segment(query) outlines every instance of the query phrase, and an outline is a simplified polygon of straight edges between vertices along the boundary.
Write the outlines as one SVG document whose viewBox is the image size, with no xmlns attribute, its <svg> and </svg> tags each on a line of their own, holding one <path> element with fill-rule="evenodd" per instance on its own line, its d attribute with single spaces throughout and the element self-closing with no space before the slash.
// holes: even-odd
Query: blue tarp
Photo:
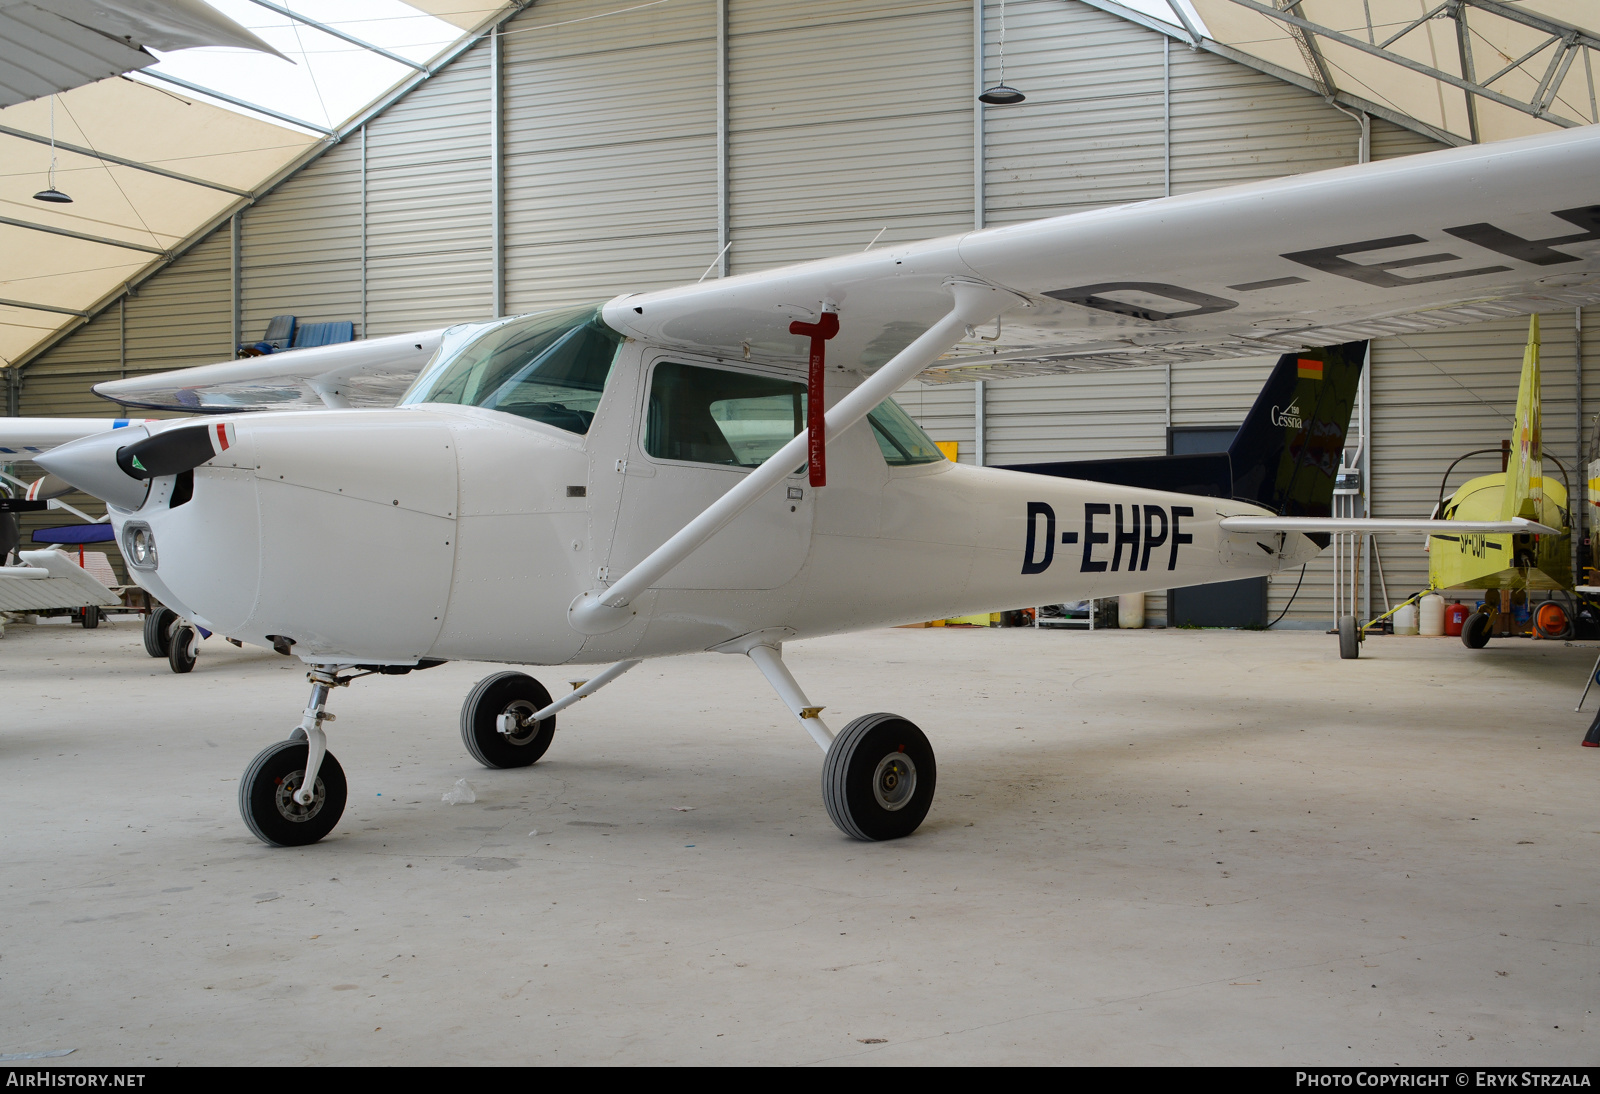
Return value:
<svg viewBox="0 0 1600 1094">
<path fill-rule="evenodd" d="M 116 538 L 111 523 L 83 524 L 36 530 L 31 534 L 34 543 L 64 545 L 81 545 L 114 542 Z"/>
</svg>

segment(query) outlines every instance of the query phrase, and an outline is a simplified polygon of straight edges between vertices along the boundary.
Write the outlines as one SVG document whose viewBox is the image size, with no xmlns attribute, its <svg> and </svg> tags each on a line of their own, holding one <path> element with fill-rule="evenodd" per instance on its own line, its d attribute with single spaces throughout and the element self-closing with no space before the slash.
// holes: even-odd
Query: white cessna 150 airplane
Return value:
<svg viewBox="0 0 1600 1094">
<path fill-rule="evenodd" d="M 1263 575 L 1307 561 L 1334 531 L 1463 531 L 1461 522 L 1333 520 L 1328 503 L 1364 338 L 1600 301 L 1600 129 L 1588 128 L 1100 210 L 610 300 L 602 304 L 108 382 L 95 390 L 125 405 L 193 411 L 213 417 L 105 428 L 35 457 L 52 474 L 104 500 L 135 579 L 197 626 L 297 655 L 310 666 L 311 697 L 296 733 L 257 755 L 240 785 L 241 812 L 268 844 L 311 844 L 333 829 L 346 802 L 346 778 L 325 743 L 329 691 L 365 674 L 402 673 L 458 658 L 526 665 L 610 665 L 559 701 L 522 672 L 492 674 L 467 696 L 460 725 L 469 752 L 492 768 L 533 764 L 550 746 L 558 713 L 647 658 L 709 650 L 748 656 L 824 752 L 823 801 L 837 827 L 860 840 L 904 837 L 919 827 L 935 792 L 935 753 L 918 727 L 895 714 L 867 714 L 835 734 L 781 660 L 785 640 L 995 609 Z M 948 463 L 889 396 L 909 380 L 958 381 L 1265 353 L 1288 355 L 1228 461 L 1197 476 L 1176 465 L 1033 467 L 1042 474 Z M 1473 529 L 1533 535 L 1553 531 L 1523 520 Z"/>
</svg>

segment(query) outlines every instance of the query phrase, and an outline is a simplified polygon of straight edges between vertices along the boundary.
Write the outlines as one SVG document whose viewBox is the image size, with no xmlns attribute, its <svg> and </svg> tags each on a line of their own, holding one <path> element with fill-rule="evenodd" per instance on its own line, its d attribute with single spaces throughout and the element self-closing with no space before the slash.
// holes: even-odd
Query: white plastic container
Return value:
<svg viewBox="0 0 1600 1094">
<path fill-rule="evenodd" d="M 1421 598 L 1418 616 L 1419 633 L 1423 636 L 1444 636 L 1444 616 L 1445 602 L 1443 596 L 1430 593 Z"/>
<path fill-rule="evenodd" d="M 1416 605 L 1412 603 L 1401 606 L 1393 615 L 1394 635 L 1418 635 L 1418 622 Z"/>
<path fill-rule="evenodd" d="M 1122 629 L 1142 629 L 1145 625 L 1145 593 L 1135 593 L 1118 596 L 1118 626 Z"/>
</svg>

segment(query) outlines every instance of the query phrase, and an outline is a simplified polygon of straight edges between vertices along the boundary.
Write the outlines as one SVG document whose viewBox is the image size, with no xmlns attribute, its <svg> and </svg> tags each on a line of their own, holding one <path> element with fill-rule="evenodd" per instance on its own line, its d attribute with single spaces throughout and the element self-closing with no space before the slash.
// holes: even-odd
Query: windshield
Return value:
<svg viewBox="0 0 1600 1094">
<path fill-rule="evenodd" d="M 587 434 L 623 336 L 603 324 L 597 306 L 541 313 L 500 324 L 425 370 L 399 404 L 440 403 L 477 406 L 513 414 L 578 434 Z"/>
</svg>

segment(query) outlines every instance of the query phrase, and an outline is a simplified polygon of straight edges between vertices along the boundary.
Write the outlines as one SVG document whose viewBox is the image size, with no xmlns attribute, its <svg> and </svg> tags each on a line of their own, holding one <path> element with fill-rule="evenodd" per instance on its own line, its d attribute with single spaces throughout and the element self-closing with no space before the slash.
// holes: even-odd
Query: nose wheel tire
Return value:
<svg viewBox="0 0 1600 1094">
<path fill-rule="evenodd" d="M 552 702 L 550 695 L 536 679 L 519 672 L 502 672 L 481 680 L 465 699 L 461 714 L 461 732 L 467 751 L 480 763 L 489 768 L 511 768 L 531 765 L 541 758 L 552 742 L 556 726 L 556 717 L 552 715 L 537 722 L 527 722 L 528 717 Z M 509 732 L 501 733 L 501 715 L 507 716 Z"/>
<path fill-rule="evenodd" d="M 167 653 L 167 658 L 172 671 L 181 674 L 191 672 L 197 660 L 197 639 L 195 630 L 185 625 L 176 627 L 171 633 Z"/>
<path fill-rule="evenodd" d="M 1339 651 L 1341 659 L 1358 659 L 1360 655 L 1360 636 L 1357 622 L 1354 616 L 1344 616 L 1339 619 L 1338 624 Z"/>
<path fill-rule="evenodd" d="M 1470 649 L 1480 649 L 1486 646 L 1490 638 L 1491 620 L 1488 613 L 1480 610 L 1470 614 L 1463 624 L 1461 636 L 1464 645 Z"/>
<path fill-rule="evenodd" d="M 331 752 L 325 754 L 318 773 L 312 802 L 304 807 L 294 800 L 294 793 L 302 786 L 308 754 L 308 744 L 303 739 L 275 742 L 257 755 L 248 767 L 241 781 L 239 793 L 240 812 L 251 832 L 264 843 L 277 846 L 303 846 L 322 840 L 337 825 L 347 801 L 347 784 L 342 768 Z"/>
<path fill-rule="evenodd" d="M 875 713 L 851 721 L 833 741 L 826 756 L 822 776 L 823 799 L 829 816 L 840 830 L 855 839 L 870 841 L 894 839 L 912 834 L 923 821 L 931 805 L 936 785 L 936 765 L 931 744 L 916 725 L 892 713 Z"/>
<path fill-rule="evenodd" d="M 169 652 L 173 627 L 179 617 L 170 609 L 163 606 L 145 614 L 143 626 L 143 641 L 146 652 L 153 658 L 166 658 Z"/>
</svg>

